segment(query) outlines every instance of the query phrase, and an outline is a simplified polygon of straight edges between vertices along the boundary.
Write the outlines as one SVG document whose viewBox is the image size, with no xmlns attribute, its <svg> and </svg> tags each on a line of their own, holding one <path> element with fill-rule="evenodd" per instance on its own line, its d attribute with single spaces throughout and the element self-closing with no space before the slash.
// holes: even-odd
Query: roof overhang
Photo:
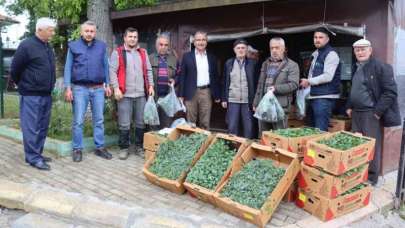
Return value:
<svg viewBox="0 0 405 228">
<path fill-rule="evenodd" d="M 5 26 L 13 24 L 15 24 L 19 23 L 19 22 L 15 20 L 10 17 L 3 15 L 0 14 L 0 26 Z"/>
<path fill-rule="evenodd" d="M 111 19 L 113 20 L 140 16 L 157 14 L 184 11 L 198 9 L 217 7 L 233 5 L 252 3 L 262 2 L 266 2 L 266 0 L 223 0 L 225 1 L 211 0 L 188 0 L 184 1 L 179 1 L 163 2 L 158 4 L 154 6 L 130 9 L 126 10 L 118 11 L 111 11 Z M 268 2 L 273 0 L 267 0 Z"/>
</svg>

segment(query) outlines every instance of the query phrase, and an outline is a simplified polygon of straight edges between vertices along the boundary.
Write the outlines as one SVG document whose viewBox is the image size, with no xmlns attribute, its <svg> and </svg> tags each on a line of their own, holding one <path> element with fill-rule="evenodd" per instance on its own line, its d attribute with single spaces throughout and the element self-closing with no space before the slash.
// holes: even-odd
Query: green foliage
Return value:
<svg viewBox="0 0 405 228">
<path fill-rule="evenodd" d="M 169 179 L 176 180 L 180 177 L 182 173 L 188 171 L 196 154 L 200 148 L 207 138 L 207 135 L 199 133 L 194 133 L 188 136 L 182 134 L 176 141 L 168 140 L 161 144 L 158 149 L 155 160 L 148 170 L 160 177 Z"/>
<path fill-rule="evenodd" d="M 154 5 L 159 1 L 157 0 L 114 0 L 116 10 L 122 10 L 126 9 L 139 7 L 146 6 L 150 6 Z"/>
<path fill-rule="evenodd" d="M 281 179 L 284 175 L 285 169 L 274 166 L 272 160 L 262 159 L 255 159 L 257 160 L 252 160 L 248 163 L 238 172 L 232 176 L 221 192 L 221 196 L 230 198 L 234 201 L 253 208 L 260 209 L 269 195 L 270 195 Z"/>
<path fill-rule="evenodd" d="M 355 192 L 367 186 L 366 184 L 362 183 L 358 185 L 347 191 L 341 194 L 343 195 L 340 196 L 344 196 Z"/>
<path fill-rule="evenodd" d="M 349 177 L 355 173 L 358 173 L 362 171 L 366 166 L 366 164 L 362 165 L 358 167 L 354 168 L 343 174 L 337 177 L 342 178 Z"/>
<path fill-rule="evenodd" d="M 358 137 L 345 133 L 341 132 L 328 139 L 323 139 L 318 141 L 318 143 L 327 145 L 328 146 L 335 149 L 343 150 L 347 150 L 349 149 L 357 146 L 363 144 L 368 141 L 368 140 L 364 138 Z"/>
<path fill-rule="evenodd" d="M 273 132 L 276 134 L 279 135 L 286 137 L 299 137 L 311 135 L 314 135 L 322 133 L 319 129 L 315 128 L 312 128 L 306 127 L 304 128 L 292 129 L 286 128 L 288 129 L 279 129 Z"/>
<path fill-rule="evenodd" d="M 215 143 L 211 145 L 191 170 L 187 177 L 186 181 L 212 190 L 215 188 L 230 165 L 236 153 L 236 149 L 231 149 L 231 145 L 228 145 L 229 141 L 226 141 L 222 139 L 218 139 Z"/>
</svg>

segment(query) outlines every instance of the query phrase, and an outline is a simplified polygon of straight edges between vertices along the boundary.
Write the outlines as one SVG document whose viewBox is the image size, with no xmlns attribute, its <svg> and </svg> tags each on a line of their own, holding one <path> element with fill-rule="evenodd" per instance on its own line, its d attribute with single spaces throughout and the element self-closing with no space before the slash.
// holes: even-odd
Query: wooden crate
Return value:
<svg viewBox="0 0 405 228">
<path fill-rule="evenodd" d="M 245 151 L 233 164 L 231 173 L 229 178 L 222 184 L 214 195 L 216 201 L 216 205 L 225 211 L 238 217 L 246 220 L 261 227 L 264 227 L 270 219 L 288 189 L 293 183 L 295 178 L 299 171 L 300 167 L 299 161 L 297 155 L 282 149 L 276 149 L 268 146 L 252 143 Z M 262 207 L 259 209 L 252 208 L 233 201 L 227 197 L 223 197 L 219 194 L 232 176 L 243 168 L 247 163 L 255 158 L 268 159 L 273 160 L 275 165 L 286 168 L 286 172 L 271 194 L 268 197 Z"/>
</svg>

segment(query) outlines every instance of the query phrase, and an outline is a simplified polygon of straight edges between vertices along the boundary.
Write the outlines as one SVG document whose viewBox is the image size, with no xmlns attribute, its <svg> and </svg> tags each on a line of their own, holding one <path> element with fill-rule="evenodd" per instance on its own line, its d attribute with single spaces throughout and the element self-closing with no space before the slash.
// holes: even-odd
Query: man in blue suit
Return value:
<svg viewBox="0 0 405 228">
<path fill-rule="evenodd" d="M 217 104 L 220 102 L 220 95 L 218 79 L 216 58 L 206 50 L 208 40 L 206 32 L 197 31 L 194 36 L 194 43 L 195 49 L 183 55 L 180 77 L 180 87 L 179 96 L 181 100 L 185 101 L 185 105 L 187 110 L 187 120 L 204 129 L 208 129 L 209 127 L 212 105 L 212 96 Z"/>
</svg>

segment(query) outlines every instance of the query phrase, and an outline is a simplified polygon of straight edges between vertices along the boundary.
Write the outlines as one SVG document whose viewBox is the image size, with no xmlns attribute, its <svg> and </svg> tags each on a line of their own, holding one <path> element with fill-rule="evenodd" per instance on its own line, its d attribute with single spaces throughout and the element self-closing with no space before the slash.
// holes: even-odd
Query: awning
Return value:
<svg viewBox="0 0 405 228">
<path fill-rule="evenodd" d="M 331 31 L 335 33 L 351 35 L 361 37 L 365 37 L 366 29 L 365 25 L 359 27 L 347 26 L 328 24 L 318 23 L 320 24 L 315 24 L 300 26 L 289 27 L 273 29 L 272 28 L 264 27 L 261 29 L 253 30 L 244 32 L 226 33 L 220 33 L 208 34 L 208 38 L 209 42 L 218 42 L 223 41 L 234 40 L 240 38 L 246 38 L 255 36 L 259 35 L 270 34 L 293 34 L 297 33 L 310 32 L 314 30 L 319 27 L 324 27 Z M 193 37 L 191 35 L 190 39 L 191 43 L 193 41 Z"/>
</svg>

